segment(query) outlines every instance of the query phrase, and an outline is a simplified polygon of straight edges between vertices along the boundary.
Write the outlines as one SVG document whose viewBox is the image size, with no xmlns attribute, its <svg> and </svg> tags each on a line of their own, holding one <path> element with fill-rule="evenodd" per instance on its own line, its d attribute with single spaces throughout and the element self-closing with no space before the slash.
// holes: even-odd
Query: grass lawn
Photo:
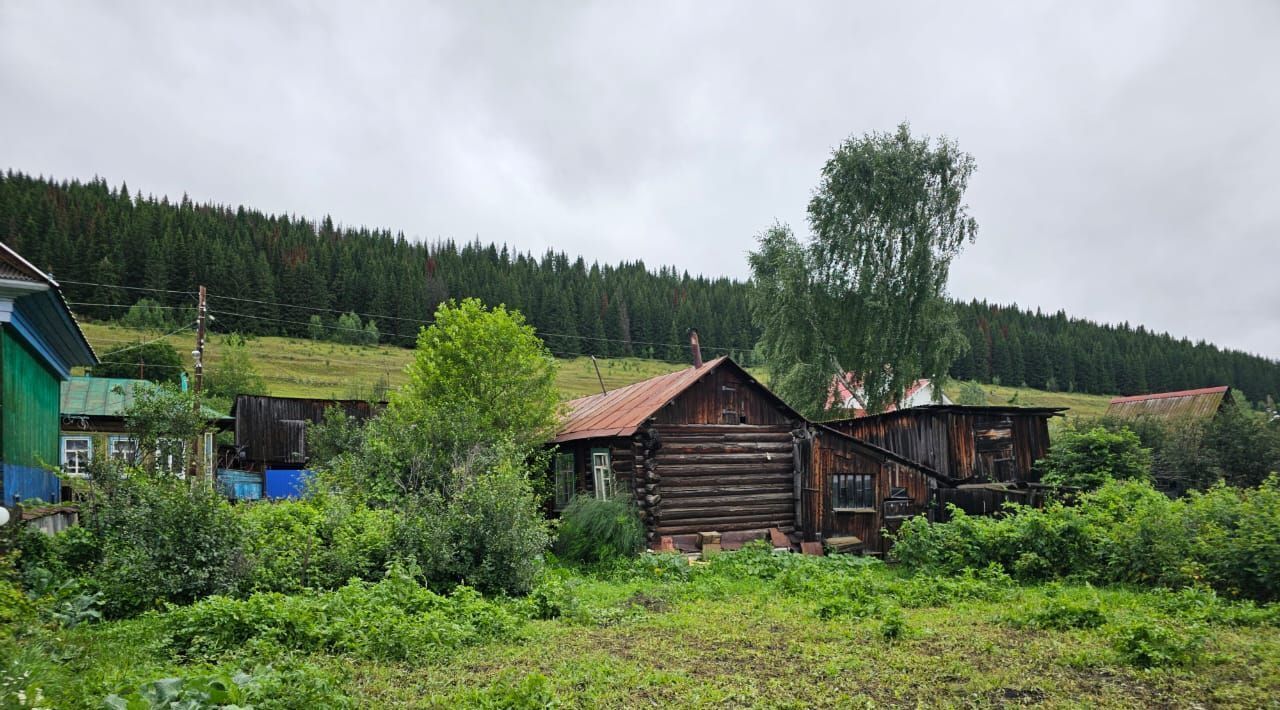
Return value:
<svg viewBox="0 0 1280 710">
<path fill-rule="evenodd" d="M 1007 405 L 1057 407 L 1067 407 L 1071 410 L 1065 414 L 1069 417 L 1093 418 L 1102 416 L 1105 412 L 1112 396 L 1065 392 L 1052 392 L 1016 387 L 988 384 L 982 384 L 987 396 L 987 405 Z M 944 389 L 946 395 L 954 401 L 958 400 L 961 383 L 952 381 Z"/>
<path fill-rule="evenodd" d="M 684 572 L 669 559 L 650 557 L 609 573 L 552 567 L 539 597 L 555 614 L 529 614 L 530 601 L 496 601 L 524 616 L 511 632 L 395 662 L 327 653 L 298 653 L 267 630 L 250 631 L 247 642 L 228 643 L 220 655 L 183 662 L 184 649 L 166 645 L 166 614 L 89 625 L 5 645 L 55 707 L 97 707 L 107 692 L 162 677 L 274 669 L 274 701 L 255 700 L 255 707 L 547 707 L 833 707 L 925 706 L 930 707 L 1274 707 L 1280 695 L 1280 635 L 1275 609 L 1248 607 L 1250 616 L 1211 595 L 1078 586 L 1018 586 L 999 576 L 911 577 L 889 565 L 805 559 L 773 563 L 766 553 L 729 553 L 711 565 Z M 1067 597 L 1097 613 L 1034 616 Z M 1149 663 L 1141 648 L 1182 648 L 1186 653 L 1171 660 Z M 1053 630 L 1027 625 L 1033 617 L 1082 627 Z M 1132 642 L 1133 627 L 1155 633 Z"/>
</svg>

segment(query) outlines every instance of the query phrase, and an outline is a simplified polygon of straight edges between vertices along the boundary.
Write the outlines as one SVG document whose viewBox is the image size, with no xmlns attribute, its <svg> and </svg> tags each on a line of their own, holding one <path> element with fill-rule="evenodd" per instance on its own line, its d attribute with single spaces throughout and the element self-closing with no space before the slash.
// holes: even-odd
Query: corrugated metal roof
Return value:
<svg viewBox="0 0 1280 710">
<path fill-rule="evenodd" d="M 1207 418 L 1214 416 L 1225 401 L 1231 401 L 1229 385 L 1199 389 L 1114 398 L 1109 404 L 1106 415 L 1124 418 L 1135 418 L 1141 416 L 1152 416 L 1169 419 L 1182 417 Z"/>
<path fill-rule="evenodd" d="M 61 383 L 61 401 L 60 408 L 62 416 L 89 417 L 123 417 L 134 402 L 138 388 L 155 388 L 155 384 L 151 381 L 125 378 L 109 378 L 85 376 L 75 376 Z M 205 417 L 211 421 L 229 418 L 209 407 L 202 407 Z"/>
<path fill-rule="evenodd" d="M 723 356 L 705 363 L 699 368 L 690 368 L 652 378 L 605 393 L 583 397 L 568 402 L 569 412 L 554 442 L 558 443 L 587 438 L 628 436 L 634 433 L 644 421 L 690 386 L 725 362 L 733 362 Z"/>
<path fill-rule="evenodd" d="M 98 363 L 97 355 L 84 334 L 57 281 L 36 267 L 9 246 L 0 241 L 0 278 L 47 284 L 50 288 L 51 297 L 74 333 L 74 345 L 63 343 L 60 349 L 71 366 L 91 366 Z"/>
</svg>

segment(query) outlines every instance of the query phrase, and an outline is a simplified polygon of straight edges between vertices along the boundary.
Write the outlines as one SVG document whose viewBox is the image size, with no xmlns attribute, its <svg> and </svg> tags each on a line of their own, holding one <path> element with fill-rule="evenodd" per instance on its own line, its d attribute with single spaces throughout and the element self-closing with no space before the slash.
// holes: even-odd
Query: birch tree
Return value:
<svg viewBox="0 0 1280 710">
<path fill-rule="evenodd" d="M 945 293 L 950 264 L 966 243 L 974 240 L 978 227 L 964 203 L 964 193 L 976 162 L 947 138 L 914 137 L 905 122 L 893 133 L 874 132 L 848 139 L 832 153 L 807 208 L 811 236 L 801 241 L 786 225 L 776 224 L 758 237 L 758 249 L 749 256 L 753 277 L 752 316 L 762 331 L 761 347 L 775 391 L 803 412 L 813 416 L 825 411 L 835 382 L 842 381 L 864 409 L 876 413 L 901 397 L 907 385 L 924 376 L 940 383 L 954 359 L 966 346 Z"/>
</svg>

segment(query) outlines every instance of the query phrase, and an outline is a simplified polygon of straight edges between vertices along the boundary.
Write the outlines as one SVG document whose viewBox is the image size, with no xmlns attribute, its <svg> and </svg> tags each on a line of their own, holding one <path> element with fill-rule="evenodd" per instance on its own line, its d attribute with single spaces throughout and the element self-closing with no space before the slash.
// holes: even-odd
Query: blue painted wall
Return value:
<svg viewBox="0 0 1280 710">
<path fill-rule="evenodd" d="M 285 469 L 266 470 L 264 490 L 267 498 L 294 498 L 301 497 L 305 491 L 307 483 L 312 474 L 311 470 Z"/>
</svg>

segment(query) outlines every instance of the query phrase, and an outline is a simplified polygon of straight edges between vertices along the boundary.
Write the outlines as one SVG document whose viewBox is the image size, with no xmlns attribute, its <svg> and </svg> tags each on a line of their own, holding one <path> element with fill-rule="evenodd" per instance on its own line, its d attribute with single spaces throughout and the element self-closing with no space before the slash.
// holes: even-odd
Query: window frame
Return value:
<svg viewBox="0 0 1280 710">
<path fill-rule="evenodd" d="M 616 475 L 613 470 L 610 450 L 606 448 L 591 448 L 591 466 L 596 498 L 602 500 L 608 500 L 617 495 L 617 484 Z M 598 463 L 598 456 L 604 456 L 604 462 L 603 466 Z"/>
<path fill-rule="evenodd" d="M 111 460 L 119 460 L 123 461 L 129 465 L 137 465 L 139 460 L 140 447 L 138 442 L 134 437 L 127 435 L 112 435 L 108 437 L 107 454 L 107 458 Z M 119 456 L 115 446 L 121 442 L 128 442 L 132 448 L 131 453 L 127 456 Z"/>
<path fill-rule="evenodd" d="M 94 444 L 93 437 L 89 435 L 61 435 L 60 440 L 60 463 L 62 471 L 70 476 L 78 478 L 89 478 L 89 467 L 92 461 Z M 73 470 L 68 467 L 67 444 L 71 441 L 84 442 L 86 446 L 82 453 L 84 453 L 83 470 Z"/>
<path fill-rule="evenodd" d="M 557 452 L 554 464 L 554 510 L 563 510 L 569 503 L 576 493 L 577 486 L 576 475 L 576 457 L 574 452 Z"/>
<path fill-rule="evenodd" d="M 837 512 L 876 512 L 876 485 L 875 474 L 865 473 L 847 472 L 830 474 L 829 481 L 832 511 Z M 846 479 L 852 479 L 855 490 L 852 501 L 843 494 L 848 489 L 844 483 Z"/>
</svg>

